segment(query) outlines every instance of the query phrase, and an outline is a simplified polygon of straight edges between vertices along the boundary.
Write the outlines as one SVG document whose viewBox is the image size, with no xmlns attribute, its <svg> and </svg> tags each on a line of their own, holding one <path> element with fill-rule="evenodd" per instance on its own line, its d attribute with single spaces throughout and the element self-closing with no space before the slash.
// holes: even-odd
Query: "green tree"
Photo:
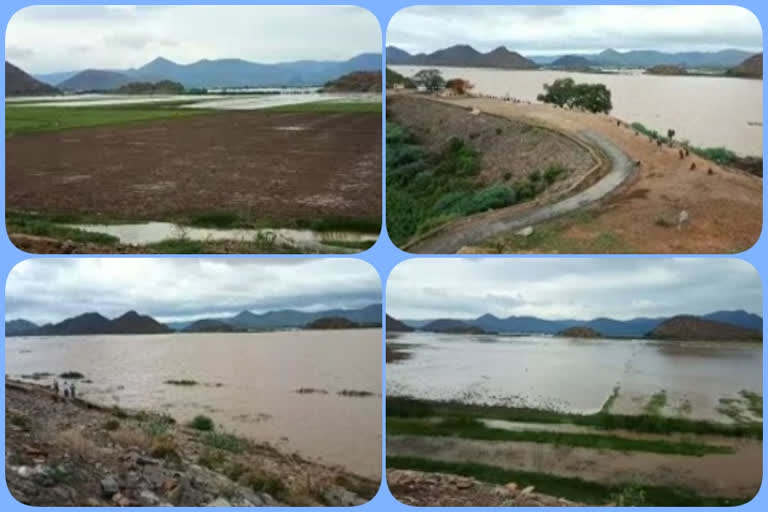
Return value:
<svg viewBox="0 0 768 512">
<path fill-rule="evenodd" d="M 423 85 L 428 91 L 433 92 L 442 89 L 445 85 L 445 81 L 438 69 L 422 69 L 412 77 L 412 81 L 418 85 Z"/>
<path fill-rule="evenodd" d="M 570 78 L 556 79 L 552 84 L 544 84 L 544 93 L 537 96 L 538 100 L 543 102 L 557 105 L 561 107 L 565 106 L 584 110 L 595 113 L 608 113 L 612 110 L 611 94 L 609 89 L 603 84 L 577 84 Z"/>
</svg>

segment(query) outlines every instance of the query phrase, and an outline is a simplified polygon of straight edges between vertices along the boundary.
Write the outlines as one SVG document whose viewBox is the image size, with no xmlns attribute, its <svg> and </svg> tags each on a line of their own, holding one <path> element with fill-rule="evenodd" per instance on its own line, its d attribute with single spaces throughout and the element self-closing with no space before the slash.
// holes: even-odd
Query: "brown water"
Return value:
<svg viewBox="0 0 768 512">
<path fill-rule="evenodd" d="M 762 80 L 701 76 L 654 76 L 635 72 L 619 74 L 595 74 L 542 70 L 530 71 L 444 67 L 439 68 L 446 79 L 457 77 L 468 79 L 475 85 L 473 93 L 503 97 L 507 95 L 523 100 L 536 101 L 536 96 L 543 92 L 542 85 L 563 77 L 572 77 L 576 82 L 604 83 L 612 93 L 613 110 L 610 114 L 630 123 L 639 122 L 666 135 L 667 129 L 675 129 L 677 139 L 687 139 L 696 146 L 714 147 L 723 146 L 743 155 L 762 155 Z M 410 77 L 422 68 L 415 66 L 390 66 L 396 71 Z"/>
<path fill-rule="evenodd" d="M 91 383 L 78 382 L 77 391 L 81 397 L 101 404 L 166 411 L 182 423 L 204 413 L 225 429 L 259 441 L 266 441 L 289 453 L 295 451 L 306 457 L 326 463 L 341 465 L 356 473 L 375 478 L 381 474 L 381 331 L 377 329 L 337 331 L 301 331 L 225 334 L 215 333 L 154 335 L 123 335 L 7 338 L 6 343 L 6 374 L 11 377 L 38 372 L 57 374 L 70 370 L 82 372 Z M 165 384 L 167 379 L 190 379 L 200 382 L 198 386 L 177 386 Z M 343 389 L 372 392 L 369 397 L 344 397 L 336 394 Z M 299 394 L 294 391 L 301 387 L 327 390 L 327 394 Z"/>
</svg>

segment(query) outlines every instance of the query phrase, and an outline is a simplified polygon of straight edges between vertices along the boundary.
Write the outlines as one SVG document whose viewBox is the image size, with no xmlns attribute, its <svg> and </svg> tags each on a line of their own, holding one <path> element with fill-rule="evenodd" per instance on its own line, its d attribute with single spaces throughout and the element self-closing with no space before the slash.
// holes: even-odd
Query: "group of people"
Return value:
<svg viewBox="0 0 768 512">
<path fill-rule="evenodd" d="M 62 386 L 60 386 L 58 380 L 54 379 L 53 385 L 53 389 L 56 395 L 60 395 L 66 398 L 76 398 L 76 387 L 74 382 L 70 383 L 66 381 L 64 381 Z"/>
</svg>

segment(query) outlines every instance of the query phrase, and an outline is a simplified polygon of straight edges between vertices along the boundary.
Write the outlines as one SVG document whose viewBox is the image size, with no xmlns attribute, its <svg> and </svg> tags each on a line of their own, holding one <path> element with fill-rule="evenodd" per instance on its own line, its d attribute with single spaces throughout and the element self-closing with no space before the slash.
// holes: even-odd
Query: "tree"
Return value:
<svg viewBox="0 0 768 512">
<path fill-rule="evenodd" d="M 469 92 L 474 86 L 474 85 L 467 80 L 460 78 L 449 79 L 445 84 L 445 87 L 451 90 L 458 95 L 463 95 Z"/>
<path fill-rule="evenodd" d="M 577 84 L 570 78 L 556 79 L 552 84 L 543 84 L 545 93 L 537 95 L 537 100 L 542 102 L 554 104 L 562 107 L 566 106 L 572 108 L 576 108 L 595 113 L 601 112 L 608 114 L 612 108 L 611 94 L 607 87 L 603 84 Z"/>
<path fill-rule="evenodd" d="M 672 141 L 676 133 L 674 129 L 668 129 L 667 134 L 668 138 L 670 142 Z"/>
<path fill-rule="evenodd" d="M 441 89 L 445 86 L 445 82 L 439 70 L 435 69 L 424 69 L 415 74 L 412 78 L 413 82 L 419 85 L 423 85 L 427 91 L 433 92 Z"/>
</svg>

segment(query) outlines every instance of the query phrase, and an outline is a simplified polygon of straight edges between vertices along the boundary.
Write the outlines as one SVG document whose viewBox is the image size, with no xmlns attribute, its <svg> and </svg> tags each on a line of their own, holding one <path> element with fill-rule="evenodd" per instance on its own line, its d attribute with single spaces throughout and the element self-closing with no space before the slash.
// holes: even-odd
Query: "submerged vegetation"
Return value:
<svg viewBox="0 0 768 512">
<path fill-rule="evenodd" d="M 451 138 L 440 153 L 429 153 L 405 127 L 392 122 L 387 122 L 386 142 L 387 146 L 387 225 L 389 236 L 396 245 L 400 245 L 416 235 L 424 234 L 434 228 L 453 219 L 489 210 L 510 206 L 524 201 L 531 200 L 566 173 L 566 169 L 556 166 L 533 172 L 525 178 L 512 182 L 484 184 L 477 179 L 480 169 L 481 156 L 472 144 L 456 137 Z"/>
</svg>

